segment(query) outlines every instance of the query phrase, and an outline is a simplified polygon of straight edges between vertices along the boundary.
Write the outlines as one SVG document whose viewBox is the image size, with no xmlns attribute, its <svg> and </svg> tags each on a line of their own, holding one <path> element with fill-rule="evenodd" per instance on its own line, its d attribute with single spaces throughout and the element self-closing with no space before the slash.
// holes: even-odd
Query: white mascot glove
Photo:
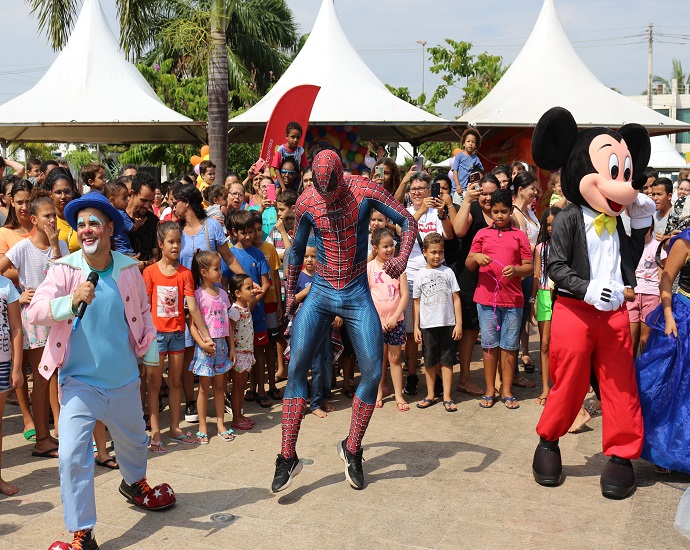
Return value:
<svg viewBox="0 0 690 550">
<path fill-rule="evenodd" d="M 656 210 L 656 206 L 653 200 L 645 194 L 640 192 L 635 201 L 628 208 L 628 212 L 631 220 L 630 225 L 631 229 L 642 229 L 650 226 L 651 219 Z"/>
<path fill-rule="evenodd" d="M 625 286 L 616 281 L 612 280 L 609 283 L 609 288 L 612 290 L 611 295 L 612 311 L 616 311 L 623 305 L 625 301 L 624 294 Z"/>
<path fill-rule="evenodd" d="M 614 284 L 623 287 L 613 281 L 605 282 L 594 280 L 589 283 L 584 301 L 601 311 L 611 311 L 617 309 L 621 304 L 623 300 L 622 290 L 618 291 L 613 289 Z"/>
</svg>

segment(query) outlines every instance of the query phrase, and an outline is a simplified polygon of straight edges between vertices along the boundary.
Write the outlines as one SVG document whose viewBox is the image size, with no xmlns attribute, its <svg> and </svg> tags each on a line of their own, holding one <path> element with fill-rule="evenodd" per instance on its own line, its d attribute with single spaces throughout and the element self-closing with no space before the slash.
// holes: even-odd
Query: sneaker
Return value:
<svg viewBox="0 0 690 550">
<path fill-rule="evenodd" d="M 231 402 L 230 395 L 226 393 L 225 396 L 224 402 L 225 406 L 225 412 L 229 414 L 233 413 L 232 412 L 232 406 Z"/>
<path fill-rule="evenodd" d="M 272 492 L 276 493 L 288 488 L 291 484 L 295 476 L 301 472 L 302 468 L 302 464 L 296 455 L 293 457 L 288 459 L 284 458 L 282 454 L 278 454 L 276 461 L 276 468 L 274 478 L 271 487 Z"/>
<path fill-rule="evenodd" d="M 350 485 L 355 489 L 359 490 L 364 487 L 364 476 L 362 467 L 363 455 L 361 449 L 355 454 L 349 452 L 346 447 L 347 440 L 343 440 L 337 444 L 338 454 L 345 464 L 345 476 Z"/>
<path fill-rule="evenodd" d="M 193 423 L 198 423 L 198 413 L 196 403 L 196 401 L 189 401 L 186 406 L 185 411 L 185 421 Z"/>
<path fill-rule="evenodd" d="M 71 544 L 61 541 L 57 541 L 50 545 L 49 550 L 98 550 L 98 545 L 91 529 L 87 530 L 75 531 L 73 540 Z"/>
<path fill-rule="evenodd" d="M 123 479 L 119 488 L 119 492 L 135 505 L 145 510 L 159 510 L 167 508 L 175 504 L 176 498 L 173 490 L 166 482 L 153 488 L 148 485 L 146 478 L 142 479 L 130 485 Z"/>
<path fill-rule="evenodd" d="M 417 375 L 412 374 L 408 374 L 405 386 L 403 390 L 404 393 L 410 395 L 417 395 L 417 388 L 419 379 Z"/>
</svg>

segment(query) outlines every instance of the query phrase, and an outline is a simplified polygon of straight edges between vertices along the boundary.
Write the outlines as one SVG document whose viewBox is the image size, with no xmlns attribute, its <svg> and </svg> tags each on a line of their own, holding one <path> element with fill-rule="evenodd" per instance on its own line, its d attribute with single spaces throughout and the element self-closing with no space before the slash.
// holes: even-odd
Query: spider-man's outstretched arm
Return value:
<svg viewBox="0 0 690 550">
<path fill-rule="evenodd" d="M 396 224 L 400 226 L 402 230 L 400 251 L 398 255 L 388 260 L 383 267 L 384 271 L 392 278 L 398 278 L 405 270 L 409 256 L 413 248 L 417 233 L 417 223 L 409 212 L 405 209 L 403 205 L 382 187 L 372 182 L 366 189 L 366 197 L 373 202 L 373 206 Z"/>
<path fill-rule="evenodd" d="M 294 315 L 297 305 L 294 300 L 295 290 L 297 285 L 297 281 L 302 267 L 308 241 L 312 227 L 311 217 L 308 213 L 304 203 L 300 203 L 295 210 L 295 228 L 293 240 L 290 249 L 285 270 L 286 274 L 286 313 L 289 315 Z"/>
</svg>

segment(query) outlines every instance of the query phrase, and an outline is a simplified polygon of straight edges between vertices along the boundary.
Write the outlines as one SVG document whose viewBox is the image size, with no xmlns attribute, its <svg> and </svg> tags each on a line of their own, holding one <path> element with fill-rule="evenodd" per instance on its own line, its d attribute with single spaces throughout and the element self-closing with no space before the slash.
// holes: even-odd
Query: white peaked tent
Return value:
<svg viewBox="0 0 690 550">
<path fill-rule="evenodd" d="M 432 115 L 394 96 L 366 65 L 357 53 L 342 29 L 332 0 L 323 0 L 316 21 L 307 41 L 288 69 L 266 96 L 248 111 L 230 120 L 230 142 L 256 142 L 262 140 L 265 127 L 278 100 L 289 89 L 302 84 L 319 85 L 321 89 L 313 107 L 310 119 L 310 125 L 357 125 L 360 139 L 396 142 L 407 141 L 417 144 L 424 141 L 458 140 L 458 136 L 451 128 L 460 129 L 461 125 Z"/>
<path fill-rule="evenodd" d="M 648 164 L 656 169 L 675 170 L 686 167 L 687 164 L 685 159 L 675 148 L 667 136 L 655 136 L 651 138 L 651 153 L 650 160 Z"/>
<path fill-rule="evenodd" d="M 0 139 L 9 142 L 55 142 L 88 143 L 199 142 L 205 138 L 205 122 L 196 122 L 166 107 L 135 66 L 127 61 L 119 49 L 117 40 L 106 19 L 98 0 L 86 0 L 67 44 L 41 79 L 32 89 L 0 106 Z"/>
<path fill-rule="evenodd" d="M 564 31 L 552 0 L 544 0 L 540 14 L 532 32 L 518 56 L 495 87 L 478 105 L 460 117 L 459 121 L 478 128 L 509 128 L 534 126 L 545 111 L 554 106 L 560 106 L 570 110 L 580 127 L 604 126 L 618 128 L 625 124 L 634 122 L 645 126 L 652 135 L 665 134 L 690 130 L 690 125 L 662 115 L 625 97 L 604 85 L 585 65 L 574 50 Z"/>
</svg>

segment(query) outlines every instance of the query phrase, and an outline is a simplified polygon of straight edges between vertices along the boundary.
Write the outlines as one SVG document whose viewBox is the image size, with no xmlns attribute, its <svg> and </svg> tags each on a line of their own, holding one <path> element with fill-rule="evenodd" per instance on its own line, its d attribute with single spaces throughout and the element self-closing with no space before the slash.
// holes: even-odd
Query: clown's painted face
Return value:
<svg viewBox="0 0 690 550">
<path fill-rule="evenodd" d="M 580 182 L 580 191 L 582 196 L 593 209 L 611 216 L 618 216 L 624 208 L 635 201 L 638 191 L 632 187 L 633 169 L 631 154 L 624 140 L 619 141 L 613 136 L 606 134 L 600 134 L 593 138 L 589 146 L 589 155 L 596 172 L 585 175 Z"/>
<path fill-rule="evenodd" d="M 338 154 L 333 151 L 327 150 L 323 150 L 316 155 L 312 165 L 314 180 L 314 185 L 322 197 L 328 202 L 334 201 L 338 196 L 341 190 L 340 183 L 343 178 L 343 166 Z"/>
<path fill-rule="evenodd" d="M 93 255 L 102 250 L 110 248 L 110 239 L 114 231 L 113 224 L 103 212 L 94 208 L 86 208 L 78 212 L 77 223 L 77 237 L 85 255 Z"/>
</svg>

